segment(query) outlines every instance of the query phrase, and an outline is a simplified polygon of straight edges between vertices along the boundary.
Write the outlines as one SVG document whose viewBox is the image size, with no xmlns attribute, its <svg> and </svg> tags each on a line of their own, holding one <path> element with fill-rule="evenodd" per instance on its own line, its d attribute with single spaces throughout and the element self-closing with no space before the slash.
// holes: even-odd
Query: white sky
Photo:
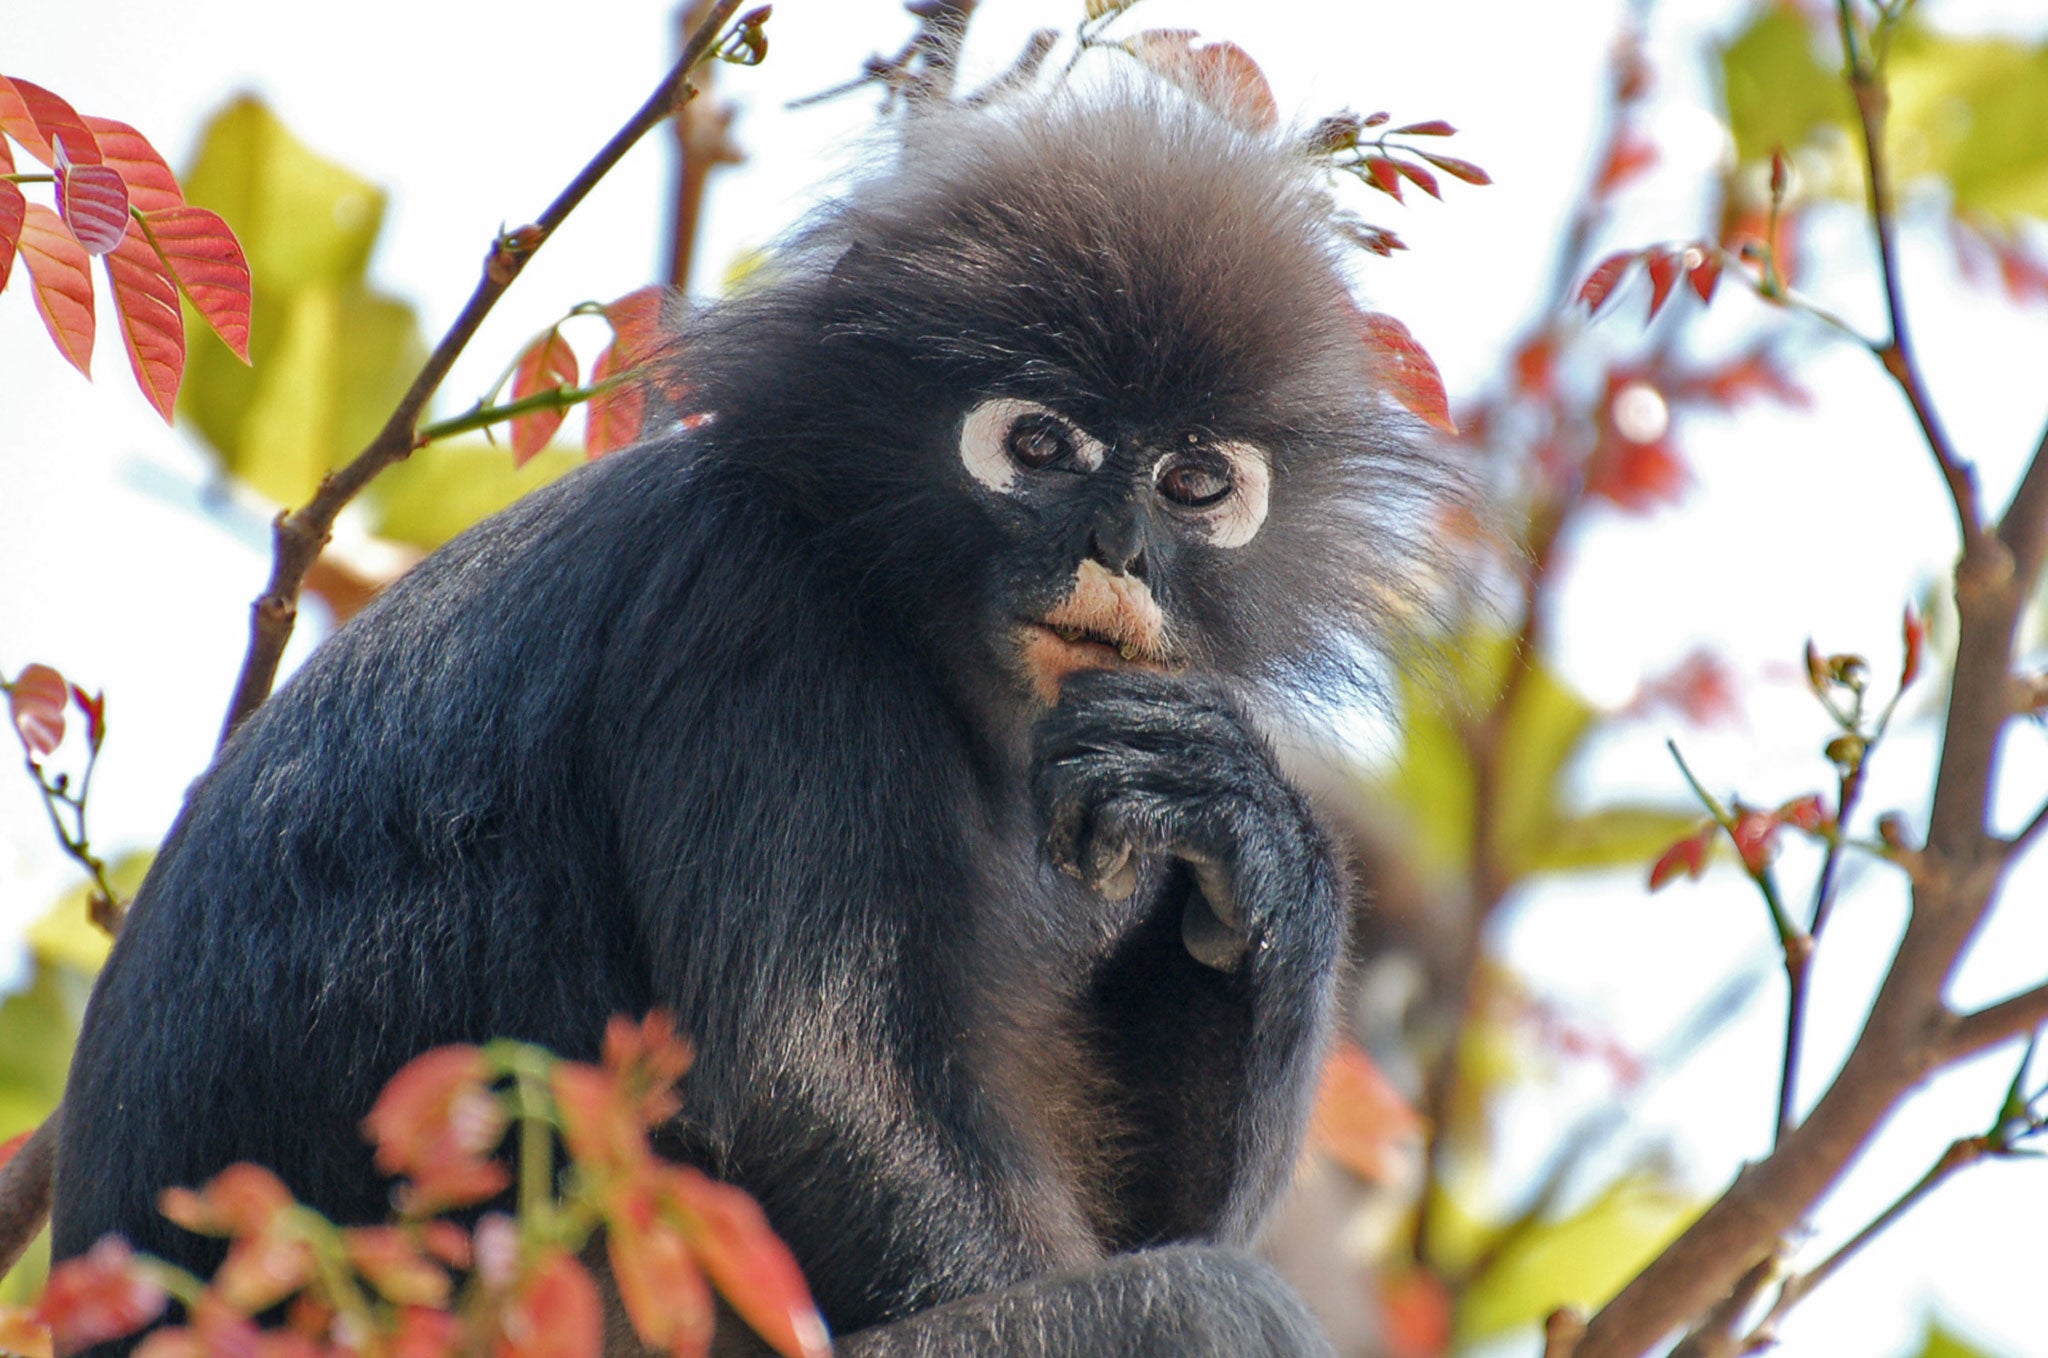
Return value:
<svg viewBox="0 0 2048 1358">
<path fill-rule="evenodd" d="M 658 0 L 616 0 L 583 27 L 533 0 L 480 4 L 101 1 L 10 5 L 0 21 L 0 70 L 49 86 L 82 109 L 134 123 L 181 167 L 203 118 L 236 90 L 256 88 L 304 141 L 393 190 L 374 276 L 419 306 L 430 339 L 455 315 L 493 231 L 529 219 L 644 95 L 669 61 L 669 7 Z M 1697 643 L 1712 642 L 1755 682 L 1745 728 L 1685 738 L 1708 784 L 1762 801 L 1818 787 L 1818 722 L 1788 677 L 1805 636 L 1894 665 L 1898 611 L 1953 553 L 1944 500 L 1895 395 L 1865 358 L 1815 343 L 1801 377 L 1817 394 L 1815 416 L 1753 410 L 1687 439 L 1698 487 L 1683 512 L 1604 523 L 1575 554 L 1557 647 L 1560 664 L 1589 694 L 1614 703 Z M 131 385 L 119 339 L 103 321 L 92 389 L 56 357 L 19 282 L 0 298 L 0 667 L 42 659 L 108 696 L 112 739 L 94 790 L 95 839 L 111 850 L 154 843 L 209 754 L 268 554 L 264 512 L 202 503 L 203 456 L 155 420 Z M 1483 383 L 1538 299 L 1557 225 L 1579 183 L 1618 2 L 1481 0 L 1455 5 L 1149 0 L 1138 22 L 1237 38 L 1264 65 L 1289 115 L 1387 107 L 1400 119 L 1446 117 L 1463 129 L 1450 150 L 1490 169 L 1495 188 L 1450 187 L 1448 204 L 1363 205 L 1414 249 L 1365 275 L 1376 305 L 1403 318 L 1440 363 L 1455 400 Z M 2039 1222 L 2048 1218 L 2048 1168 L 2023 1162 L 1971 1170 L 1802 1308 L 1786 1331 L 1786 1355 L 1903 1354 L 1930 1302 L 2008 1355 L 2048 1355 L 2048 1324 L 2038 1299 Z M 1769 960 L 1761 909 L 1734 882 L 1712 881 L 1645 900 L 1633 875 L 1542 890 L 1502 930 L 1513 958 L 1552 990 L 1646 1041 L 1747 957 Z M 834 84 L 906 31 L 895 0 L 779 0 L 766 67 L 720 72 L 721 92 L 746 101 L 737 132 L 753 163 L 714 184 L 699 278 L 786 226 L 867 121 L 865 99 L 792 114 L 781 102 Z M 1956 437 L 2001 496 L 2048 413 L 2048 320 L 1959 285 L 1937 240 L 1909 237 L 1906 269 L 1931 381 Z M 667 160 L 650 145 L 607 181 L 512 291 L 445 388 L 451 409 L 488 384 L 523 340 L 578 300 L 619 296 L 656 270 Z M 1703 1194 L 1764 1148 L 1783 1001 L 1768 981 L 1755 1007 L 1648 1110 Z M 1721 150 L 1696 52 L 1730 10 L 1719 4 L 1669 5 L 1652 30 L 1663 65 L 1665 166 L 1642 187 L 1619 246 L 1694 232 L 1698 184 Z M 1917 1175 L 1950 1137 L 1979 1129 L 2011 1072 L 2004 1055 L 1942 1081 L 1901 1115 L 1821 1218 L 1821 1239 L 1840 1238 Z M 1845 1045 L 1902 915 L 1883 884 L 1848 901 L 1821 957 L 1810 1089 Z M 24 779 L 0 777 L 0 937 L 11 935 L 72 881 Z M 2038 870 L 2017 890 L 1958 985 L 1960 999 L 1990 999 L 2039 977 L 2048 948 Z M 1657 728 L 1614 739 L 1588 771 L 1589 792 L 1679 797 Z M 985 0 L 969 64 L 993 70 L 1039 25 L 1069 27 L 1080 3 Z M 1871 797 L 1920 813 L 1932 742 L 1907 730 Z M 1853 262 L 1814 285 L 1843 314 L 1876 325 L 1872 277 Z M 2038 9 L 2005 3 L 1929 6 L 1938 23 L 2039 25 Z M 2016 817 L 2046 780 L 2041 740 L 2024 733 L 2011 762 Z M 1715 322 L 1736 334 L 1755 314 L 1725 287 Z M 1635 325 L 1636 298 L 1605 324 Z"/>
</svg>

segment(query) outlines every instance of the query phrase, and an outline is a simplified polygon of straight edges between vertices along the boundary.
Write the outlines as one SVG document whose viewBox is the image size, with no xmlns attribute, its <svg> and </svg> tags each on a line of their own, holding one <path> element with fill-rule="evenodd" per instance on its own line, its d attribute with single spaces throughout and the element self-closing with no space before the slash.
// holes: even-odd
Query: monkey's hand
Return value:
<svg viewBox="0 0 2048 1358">
<path fill-rule="evenodd" d="M 1328 847 L 1301 794 L 1284 779 L 1269 748 L 1225 694 L 1210 686 L 1139 670 L 1077 672 L 1066 680 L 1058 705 L 1040 721 L 1034 732 L 1032 791 L 1047 828 L 1046 849 L 1053 863 L 1114 900 L 1134 891 L 1142 856 L 1163 853 L 1187 863 L 1197 885 L 1182 915 L 1182 937 L 1191 956 L 1208 967 L 1229 971 L 1268 945 L 1284 911 L 1335 907 L 1335 873 Z"/>
</svg>

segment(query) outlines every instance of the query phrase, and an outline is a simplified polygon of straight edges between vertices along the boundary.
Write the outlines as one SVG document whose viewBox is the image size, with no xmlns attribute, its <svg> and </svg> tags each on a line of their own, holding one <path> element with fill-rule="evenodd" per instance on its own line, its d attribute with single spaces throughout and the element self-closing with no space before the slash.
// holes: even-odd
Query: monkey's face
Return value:
<svg viewBox="0 0 2048 1358">
<path fill-rule="evenodd" d="M 958 461 L 1006 542 L 1008 568 L 991 574 L 986 624 L 997 661 L 1035 701 L 1051 705 L 1066 678 L 1077 670 L 1131 667 L 1175 673 L 1204 652 L 1186 604 L 1200 575 L 1218 567 L 1217 556 L 1246 547 L 1265 524 L 1272 476 L 1267 453 L 1249 442 L 1215 438 L 1198 431 L 1087 427 L 1078 419 L 1034 401 L 997 395 L 974 403 L 958 425 Z"/>
</svg>

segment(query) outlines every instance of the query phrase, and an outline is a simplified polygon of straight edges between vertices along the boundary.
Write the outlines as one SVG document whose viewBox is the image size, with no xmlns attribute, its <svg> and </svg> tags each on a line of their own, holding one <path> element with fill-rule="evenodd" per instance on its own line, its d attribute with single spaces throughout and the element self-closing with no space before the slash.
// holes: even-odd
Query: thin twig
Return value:
<svg viewBox="0 0 2048 1358">
<path fill-rule="evenodd" d="M 1902 389 L 1949 490 L 1965 549 L 1982 533 L 1982 519 L 1973 469 L 1957 455 L 1934 407 L 1919 367 L 1906 318 L 1897 260 L 1895 213 L 1883 140 L 1890 96 L 1874 60 L 1858 46 L 1849 0 L 1837 0 L 1848 80 L 1862 127 L 1872 224 L 1878 250 L 1890 331 L 1889 341 L 1871 346 L 1874 354 Z"/>
<path fill-rule="evenodd" d="M 268 696 L 296 620 L 297 602 L 305 577 L 328 540 L 336 516 L 379 472 L 410 455 L 417 445 L 419 422 L 447 373 L 493 307 L 531 258 L 582 200 L 639 139 L 692 96 L 688 73 L 718 49 L 741 0 L 718 0 L 674 67 L 632 116 L 531 225 L 503 234 L 494 241 L 475 290 L 379 433 L 350 463 L 325 477 L 309 503 L 276 519 L 271 579 L 252 607 L 250 641 L 223 727 L 223 744 Z"/>
</svg>

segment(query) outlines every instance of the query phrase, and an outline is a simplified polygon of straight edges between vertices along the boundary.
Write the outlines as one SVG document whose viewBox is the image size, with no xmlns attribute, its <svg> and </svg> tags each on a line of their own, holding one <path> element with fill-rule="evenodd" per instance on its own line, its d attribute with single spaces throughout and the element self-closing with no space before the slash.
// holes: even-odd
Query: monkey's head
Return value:
<svg viewBox="0 0 2048 1358">
<path fill-rule="evenodd" d="M 1128 666 L 1207 672 L 1272 692 L 1297 693 L 1365 680 L 1380 644 L 1404 631 L 1429 530 L 1425 510 L 1447 479 L 1375 386 L 1324 178 L 1298 146 L 1242 129 L 1171 89 L 1122 87 L 1011 106 L 923 113 L 909 123 L 894 161 L 824 213 L 785 249 L 764 285 L 699 317 L 685 351 L 686 373 L 718 416 L 717 455 L 748 467 L 811 523 L 877 609 L 977 696 L 997 691 L 1027 710 L 1053 700 L 1076 668 Z"/>
</svg>

